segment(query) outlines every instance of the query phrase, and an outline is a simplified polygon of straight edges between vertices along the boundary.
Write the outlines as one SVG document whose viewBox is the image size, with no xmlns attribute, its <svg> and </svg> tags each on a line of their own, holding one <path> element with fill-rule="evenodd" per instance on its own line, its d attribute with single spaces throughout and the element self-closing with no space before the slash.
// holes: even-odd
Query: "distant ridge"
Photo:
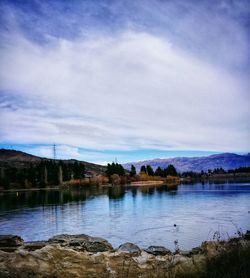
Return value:
<svg viewBox="0 0 250 278">
<path fill-rule="evenodd" d="M 0 167 L 11 167 L 22 168 L 29 167 L 31 163 L 32 164 L 36 164 L 42 161 L 43 160 L 51 160 L 53 159 L 44 158 L 40 157 L 20 151 L 7 149 L 0 149 Z M 60 160 L 66 163 L 71 163 L 78 162 L 85 165 L 86 171 L 92 171 L 96 173 L 97 174 L 103 174 L 106 170 L 106 166 L 96 164 L 87 162 L 85 161 L 80 161 L 73 159 L 70 159 L 66 160 Z M 61 161 L 57 159 L 56 161 Z"/>
<path fill-rule="evenodd" d="M 181 157 L 161 159 L 155 159 L 136 162 L 127 163 L 123 165 L 125 169 L 129 170 L 132 164 L 136 167 L 137 171 L 140 170 L 141 165 L 150 165 L 154 170 L 158 167 L 165 168 L 170 164 L 174 165 L 178 172 L 185 172 L 187 171 L 200 172 L 201 170 L 206 171 L 209 169 L 213 170 L 213 169 L 221 167 L 226 170 L 233 169 L 241 167 L 250 167 L 250 153 L 243 155 L 236 154 L 232 153 L 222 153 L 220 154 L 216 154 L 207 156 L 199 157 Z"/>
<path fill-rule="evenodd" d="M 32 162 L 40 162 L 43 158 L 33 155 L 21 151 L 5 149 L 0 149 L 0 161 L 3 162 L 1 161 L 9 162 L 13 161 Z"/>
</svg>

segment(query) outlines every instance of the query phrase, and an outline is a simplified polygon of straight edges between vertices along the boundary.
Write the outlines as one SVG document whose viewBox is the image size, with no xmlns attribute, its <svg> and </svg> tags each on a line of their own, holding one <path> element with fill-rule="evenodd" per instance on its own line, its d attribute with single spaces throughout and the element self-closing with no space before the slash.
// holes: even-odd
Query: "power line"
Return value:
<svg viewBox="0 0 250 278">
<path fill-rule="evenodd" d="M 53 156 L 55 162 L 56 159 L 56 144 L 53 144 Z"/>
</svg>

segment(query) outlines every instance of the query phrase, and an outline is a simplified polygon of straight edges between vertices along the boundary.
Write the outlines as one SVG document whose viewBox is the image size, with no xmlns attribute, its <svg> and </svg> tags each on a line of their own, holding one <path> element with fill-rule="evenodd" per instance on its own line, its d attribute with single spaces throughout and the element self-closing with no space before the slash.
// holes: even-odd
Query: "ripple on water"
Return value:
<svg viewBox="0 0 250 278">
<path fill-rule="evenodd" d="M 68 190 L 59 192 L 53 191 L 28 192 L 19 192 L 18 196 L 14 194 L 0 194 L 0 234 L 14 233 L 20 235 L 26 240 L 36 240 L 47 239 L 56 234 L 65 233 L 74 234 L 83 233 L 106 238 L 116 247 L 127 241 L 136 243 L 142 247 L 146 247 L 150 245 L 163 245 L 173 250 L 175 246 L 174 242 L 178 241 L 179 248 L 186 250 L 196 246 L 205 240 L 212 239 L 217 231 L 224 238 L 235 235 L 240 227 L 244 231 L 250 228 L 250 184 L 214 185 L 205 185 L 197 184 L 192 186 L 180 185 L 177 190 L 170 192 L 164 187 L 147 190 L 135 188 L 123 190 L 103 189 L 100 193 L 100 189 Z"/>
</svg>

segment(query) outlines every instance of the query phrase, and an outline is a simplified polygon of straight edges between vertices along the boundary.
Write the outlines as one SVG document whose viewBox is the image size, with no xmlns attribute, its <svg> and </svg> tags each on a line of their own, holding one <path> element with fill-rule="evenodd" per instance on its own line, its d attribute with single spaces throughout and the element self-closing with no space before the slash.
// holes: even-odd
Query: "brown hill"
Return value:
<svg viewBox="0 0 250 278">
<path fill-rule="evenodd" d="M 12 167 L 21 168 L 25 168 L 30 166 L 30 164 L 37 164 L 43 160 L 49 160 L 51 159 L 35 156 L 21 151 L 5 149 L 0 149 L 0 167 L 5 167 L 3 168 Z M 56 160 L 56 162 L 62 161 L 65 163 L 72 163 L 77 162 L 82 164 L 86 166 L 85 167 L 86 171 L 90 171 L 95 173 L 98 174 L 103 174 L 106 170 L 106 166 L 104 166 L 84 161 L 79 161 L 74 159 L 70 159 L 68 160 Z"/>
</svg>

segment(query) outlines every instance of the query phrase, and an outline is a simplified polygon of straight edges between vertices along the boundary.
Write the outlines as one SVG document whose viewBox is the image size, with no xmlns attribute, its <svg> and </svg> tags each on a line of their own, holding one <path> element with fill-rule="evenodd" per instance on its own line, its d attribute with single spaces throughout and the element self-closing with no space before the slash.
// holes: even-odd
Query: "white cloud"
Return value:
<svg viewBox="0 0 250 278">
<path fill-rule="evenodd" d="M 59 159 L 65 159 L 72 158 L 77 159 L 81 158 L 81 155 L 78 148 L 76 147 L 65 145 L 57 145 L 55 146 L 56 154 L 56 158 Z M 31 147 L 27 149 L 28 152 L 41 157 L 52 158 L 53 160 L 54 156 L 54 150 L 53 145 L 49 146 L 43 146 Z"/>
<path fill-rule="evenodd" d="M 187 150 L 246 151 L 250 149 L 249 130 L 249 99 L 246 81 L 219 66 L 201 60 L 162 37 L 143 32 L 127 31 L 111 36 L 100 36 L 71 40 L 51 38 L 49 43 L 39 45 L 19 35 L 10 34 L 1 50 L 1 65 L 0 69 L 1 91 L 12 97 L 1 111 L 1 129 L 0 133 L 2 142 L 17 142 L 21 144 L 50 144 L 55 142 L 64 146 L 64 151 L 77 155 L 77 149 L 67 149 L 66 145 L 98 149 L 132 149 L 141 148 Z M 10 110 L 8 103 L 15 107 Z M 44 155 L 49 150 L 43 149 Z"/>
</svg>

